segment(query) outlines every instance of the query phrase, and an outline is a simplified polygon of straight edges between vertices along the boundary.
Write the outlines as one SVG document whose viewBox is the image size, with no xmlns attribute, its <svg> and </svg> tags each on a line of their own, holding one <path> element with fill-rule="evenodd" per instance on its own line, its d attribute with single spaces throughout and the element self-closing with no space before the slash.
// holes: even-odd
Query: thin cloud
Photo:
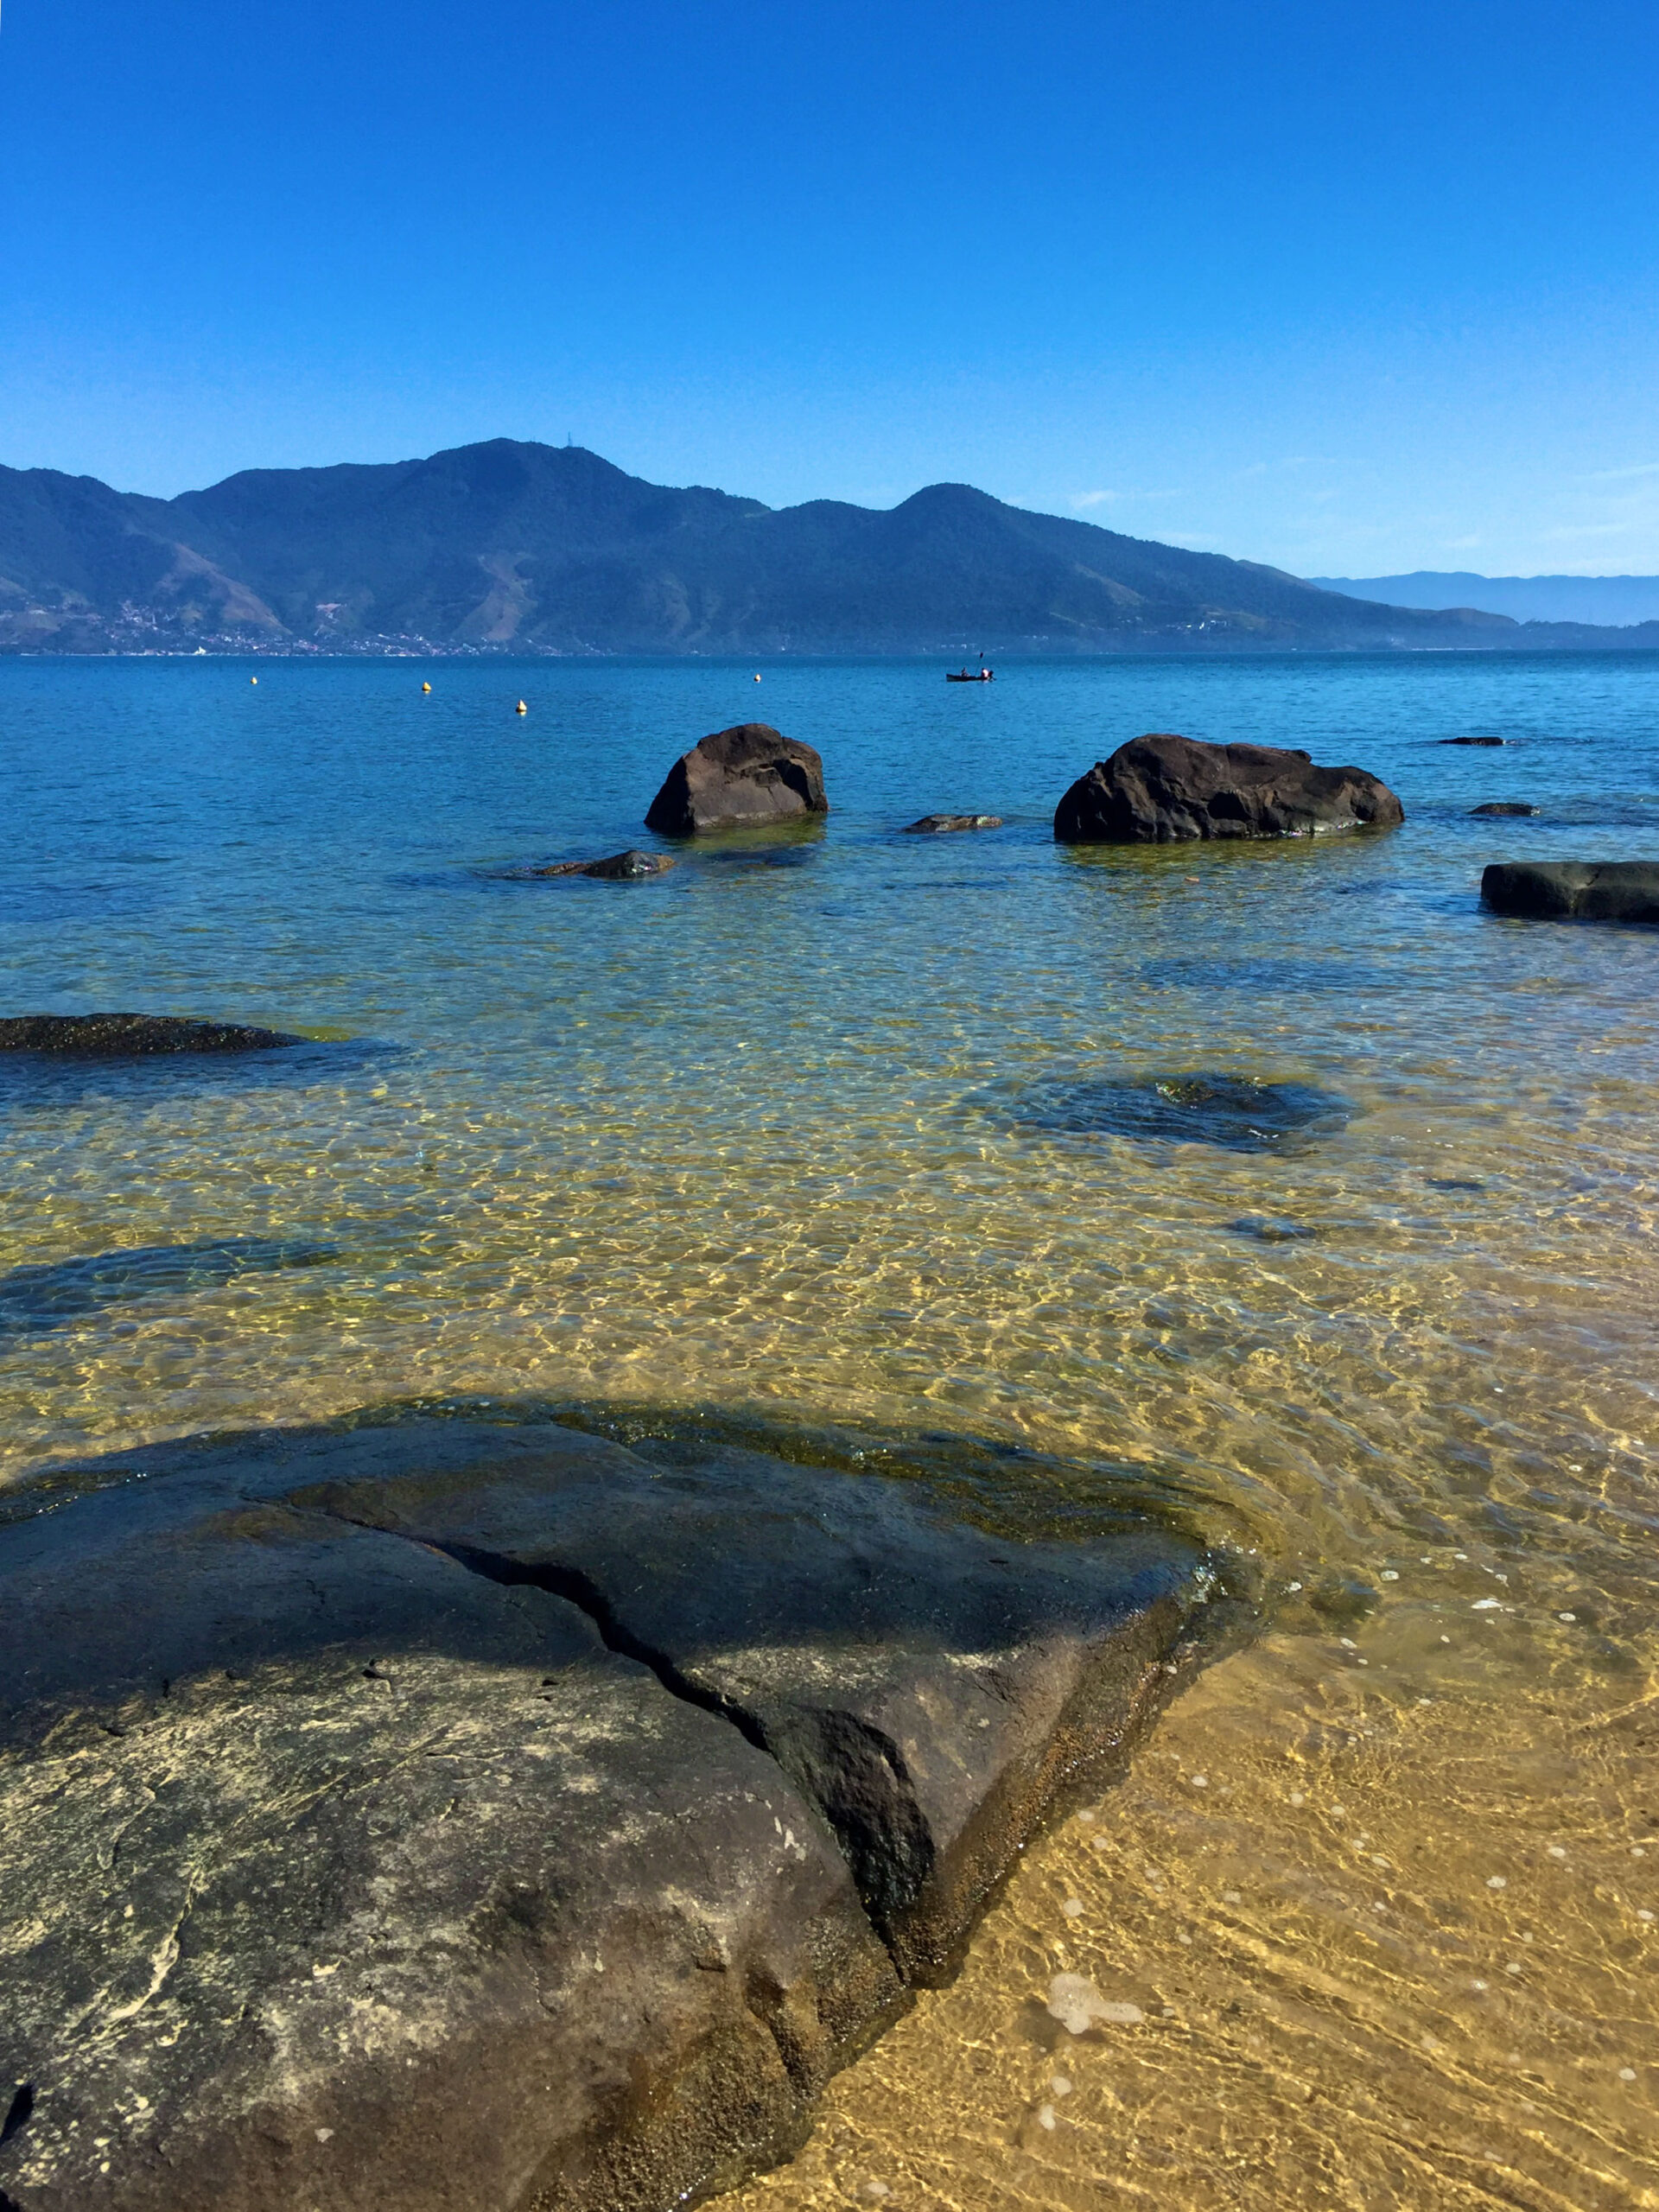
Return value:
<svg viewBox="0 0 1659 2212">
<path fill-rule="evenodd" d="M 1640 518 L 1592 524 L 1581 524 L 1549 530 L 1537 533 L 1541 543 L 1568 542 L 1582 538 L 1601 538 L 1624 536 L 1646 526 Z"/>
<path fill-rule="evenodd" d="M 1261 477 L 1278 470 L 1294 470 L 1310 467 L 1335 467 L 1342 465 L 1338 458 L 1331 456 L 1292 455 L 1269 461 L 1261 461 L 1247 466 L 1236 473 L 1236 480 L 1240 480 Z"/>
<path fill-rule="evenodd" d="M 1141 489 L 1103 489 L 1071 495 L 1068 502 L 1074 510 L 1083 510 L 1105 505 L 1139 500 L 1160 500 L 1184 496 L 1183 491 L 1178 488 L 1160 490 Z"/>
<path fill-rule="evenodd" d="M 1659 476 L 1659 461 L 1618 469 L 1605 470 L 1591 473 L 1581 480 L 1588 482 L 1617 482 Z"/>
</svg>

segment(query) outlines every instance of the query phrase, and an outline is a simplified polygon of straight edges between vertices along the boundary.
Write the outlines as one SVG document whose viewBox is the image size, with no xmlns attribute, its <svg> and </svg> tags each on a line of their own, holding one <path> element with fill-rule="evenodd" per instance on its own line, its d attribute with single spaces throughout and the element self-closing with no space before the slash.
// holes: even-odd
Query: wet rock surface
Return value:
<svg viewBox="0 0 1659 2212">
<path fill-rule="evenodd" d="M 1397 824 L 1405 818 L 1400 800 L 1378 779 L 1357 767 L 1318 767 L 1306 752 L 1243 744 L 1214 745 L 1170 734 L 1154 734 L 1132 740 L 1074 783 L 1061 799 L 1053 820 L 1058 842 L 1129 843 L 1317 835 Z"/>
<path fill-rule="evenodd" d="M 1480 804 L 1470 810 L 1471 817 L 1498 818 L 1537 817 L 1541 810 L 1536 804 L 1521 802 L 1492 802 Z"/>
<path fill-rule="evenodd" d="M 1482 874 L 1482 902 L 1499 914 L 1529 918 L 1659 925 L 1659 861 L 1595 862 L 1558 861 L 1490 864 Z"/>
<path fill-rule="evenodd" d="M 118 1058 L 169 1053 L 234 1053 L 291 1047 L 309 1041 L 298 1036 L 246 1025 L 128 1013 L 75 1015 L 41 1014 L 0 1019 L 0 1052 L 35 1052 L 71 1058 Z"/>
<path fill-rule="evenodd" d="M 630 880 L 645 879 L 668 873 L 676 864 L 672 857 L 648 853 L 639 849 L 632 849 L 596 861 L 569 861 L 524 871 L 527 875 L 545 878 L 575 875 L 601 880 Z"/>
<path fill-rule="evenodd" d="M 1341 1130 L 1353 1109 L 1339 1095 L 1313 1085 L 1267 1082 L 1224 1073 L 1197 1071 L 1159 1079 L 1056 1082 L 1027 1093 L 1020 1116 L 1024 1125 L 1069 1135 L 1120 1136 L 1142 1141 L 1198 1142 L 1236 1152 L 1287 1152 Z"/>
<path fill-rule="evenodd" d="M 660 836 L 688 837 L 718 829 L 762 825 L 829 811 L 820 755 L 810 747 L 786 737 L 767 724 L 748 723 L 709 734 L 674 764 L 645 816 L 645 827 Z"/>
<path fill-rule="evenodd" d="M 905 834 L 931 836 L 1003 827 L 1003 818 L 991 814 L 931 814 L 905 826 Z"/>
<path fill-rule="evenodd" d="M 696 1466 L 657 1466 L 611 1442 L 563 1428 L 415 1421 L 382 1427 L 263 1433 L 122 1454 L 32 1486 L 41 1510 L 0 1529 L 0 1910 L 9 1960 L 6 2057 L 26 2106 L 0 2151 L 0 2198 L 20 2212 L 560 2212 L 665 2206 L 788 2154 L 825 2077 L 953 1958 L 985 1897 L 1069 1775 L 1098 1781 L 1159 1694 L 1204 1583 L 1199 1552 L 1154 1526 L 1092 1549 L 997 1539 L 960 1523 L 922 1484 L 804 1469 L 729 1446 Z"/>
<path fill-rule="evenodd" d="M 1464 747 L 1491 748 L 1503 747 L 1508 741 L 1499 736 L 1484 735 L 1461 735 L 1438 741 L 1442 745 Z"/>
</svg>

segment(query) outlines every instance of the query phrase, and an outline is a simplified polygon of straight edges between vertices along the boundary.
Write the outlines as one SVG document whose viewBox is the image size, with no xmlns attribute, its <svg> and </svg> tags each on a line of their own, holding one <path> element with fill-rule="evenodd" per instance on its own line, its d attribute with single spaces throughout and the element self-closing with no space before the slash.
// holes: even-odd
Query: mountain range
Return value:
<svg viewBox="0 0 1659 2212">
<path fill-rule="evenodd" d="M 1473 608 L 1505 615 L 1518 621 L 1569 622 L 1603 626 L 1635 626 L 1659 620 L 1659 576 L 1548 575 L 1491 577 L 1474 573 L 1421 571 L 1368 578 L 1320 577 L 1309 579 L 1323 589 L 1418 609 Z"/>
<path fill-rule="evenodd" d="M 1634 632 L 1515 621 L 1484 611 L 1427 612 L 1338 594 L 1261 564 L 1159 543 L 1011 506 L 966 485 L 934 485 L 886 512 L 824 500 L 779 510 L 709 487 L 667 488 L 631 476 L 588 450 L 497 439 L 398 463 L 245 472 L 165 501 L 53 471 L 0 468 L 0 651 L 65 653 L 271 650 L 688 653 L 1061 652 L 1659 645 L 1659 620 Z"/>
</svg>

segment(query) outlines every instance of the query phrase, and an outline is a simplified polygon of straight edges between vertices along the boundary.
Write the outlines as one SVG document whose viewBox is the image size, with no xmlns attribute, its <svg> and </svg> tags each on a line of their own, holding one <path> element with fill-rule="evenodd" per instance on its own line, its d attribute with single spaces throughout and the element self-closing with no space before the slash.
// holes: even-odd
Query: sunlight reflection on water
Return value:
<svg viewBox="0 0 1659 2212">
<path fill-rule="evenodd" d="M 1474 659 L 1033 666 L 964 702 L 916 664 L 771 670 L 767 711 L 824 753 L 834 814 L 804 839 L 718 843 L 647 884 L 489 881 L 499 866 L 618 850 L 676 752 L 752 709 L 746 671 L 711 664 L 442 664 L 427 702 L 412 664 L 270 663 L 254 694 L 231 664 L 0 664 L 0 761 L 21 829 L 4 854 L 3 1012 L 142 1007 L 360 1039 L 210 1069 L 0 1070 L 0 1273 L 68 1287 L 45 1326 L 0 1335 L 6 1468 L 156 1436 L 448 1393 L 751 1409 L 760 1418 L 953 1434 L 1140 1477 L 1260 1557 L 1279 1594 L 1284 1640 L 1219 1670 L 1172 1719 L 1083 1859 L 1065 1831 L 1036 1853 L 958 1988 L 929 2003 L 843 2089 L 856 2140 L 914 2139 L 906 2203 L 1439 2202 L 1454 2154 L 1402 2136 L 1370 2164 L 1380 2120 L 1290 2118 L 1389 2037 L 1455 2039 L 1424 1996 L 1468 1897 L 1411 1942 L 1334 1893 L 1325 1857 L 1278 1835 L 1279 1932 L 1227 1934 L 1227 1964 L 1188 1986 L 1168 1978 L 1218 1853 L 1248 1867 L 1297 1760 L 1320 1759 L 1365 1668 L 1403 1667 L 1438 1706 L 1389 1705 L 1368 1819 L 1392 1861 L 1460 1802 L 1469 1879 L 1500 1802 L 1508 1865 L 1548 1850 L 1577 1744 L 1594 1743 L 1595 1835 L 1624 1835 L 1651 1793 L 1650 1745 L 1618 1733 L 1652 1681 L 1656 934 L 1497 923 L 1475 901 L 1482 861 L 1522 853 L 1624 856 L 1659 786 L 1659 670 L 1649 658 Z M 1144 727 L 1294 744 L 1382 772 L 1407 803 L 1402 831 L 1311 845 L 1127 853 L 1057 849 L 1046 823 L 1065 781 Z M 1458 2015 L 1472 2069 L 1437 2108 L 1516 2150 L 1526 2101 L 1554 2114 L 1507 2202 L 1647 2203 L 1626 2139 L 1628 2093 L 1650 2097 L 1653 2014 L 1607 1883 L 1578 1895 L 1597 1963 L 1558 1970 L 1563 2016 L 1599 2018 L 1613 1974 L 1631 2020 L 1549 2092 L 1516 2089 L 1491 2005 Z M 1090 2065 L 1062 2123 L 1014 1994 L 1082 1954 L 1041 1887 L 1064 1882 L 1090 1927 L 1136 1895 L 1147 1827 L 1187 1914 L 1090 1955 L 1091 1970 L 1174 1999 L 1182 2057 Z M 1110 1113 L 1056 1128 L 1020 1101 L 1147 1098 L 1194 1070 L 1341 1103 L 1255 1150 Z M 1396 1977 L 1391 2024 L 1338 2033 L 1293 2094 L 1296 2006 L 1362 1972 Z M 1217 1996 L 1289 1947 L 1304 1979 L 1276 1982 L 1273 2091 Z M 1224 1847 L 1165 1774 L 1187 1742 L 1243 1766 Z M 756 2204 L 841 2202 L 879 2158 L 757 2184 Z M 951 2199 L 951 2159 L 987 2126 L 1012 2160 L 1006 2184 Z M 1007 828 L 934 842 L 895 835 L 921 810 L 994 809 Z M 1449 1647 L 1414 1585 L 1425 1554 L 1464 1610 Z M 1222 2145 L 1278 2179 L 1221 2183 L 1203 2164 Z M 1469 805 L 1521 794 L 1539 819 L 1471 822 Z M 1487 754 L 1435 744 L 1466 725 L 1517 741 Z M 934 2018 L 987 2059 L 947 2075 Z M 1182 2140 L 1161 2183 L 1128 2146 Z M 127 1250 L 118 1297 L 73 1294 Z M 1205 2080 L 1222 2124 L 1175 2123 Z M 200 1267 L 136 1264 L 165 1246 L 208 1253 Z M 1501 2196 L 1478 2157 L 1458 2188 Z M 1628 2047 L 1637 2092 L 1602 2079 Z"/>
</svg>

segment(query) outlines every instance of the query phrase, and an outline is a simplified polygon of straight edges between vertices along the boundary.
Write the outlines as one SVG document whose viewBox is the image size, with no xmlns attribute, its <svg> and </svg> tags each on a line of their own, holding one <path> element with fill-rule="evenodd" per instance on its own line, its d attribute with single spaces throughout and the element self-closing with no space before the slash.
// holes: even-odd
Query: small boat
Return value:
<svg viewBox="0 0 1659 2212">
<path fill-rule="evenodd" d="M 987 682 L 994 680 L 994 671 L 988 667 L 982 665 L 976 673 L 964 669 L 958 672 L 946 671 L 946 681 L 953 683 L 967 683 Z"/>
</svg>

